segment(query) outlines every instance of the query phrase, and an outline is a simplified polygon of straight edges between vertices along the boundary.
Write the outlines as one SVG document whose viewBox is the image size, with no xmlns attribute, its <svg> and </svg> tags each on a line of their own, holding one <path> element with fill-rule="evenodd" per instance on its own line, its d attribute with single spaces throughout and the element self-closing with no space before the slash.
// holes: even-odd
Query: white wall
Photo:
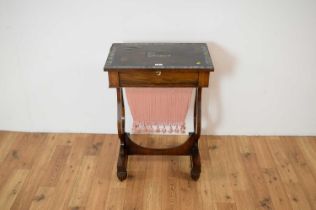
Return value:
<svg viewBox="0 0 316 210">
<path fill-rule="evenodd" d="M 72 132 L 116 133 L 116 100 L 115 90 L 108 88 L 107 74 L 102 70 L 111 42 L 208 42 L 216 70 L 210 81 L 211 87 L 203 91 L 203 134 L 316 135 L 316 0 L 236 0 L 208 0 L 203 1 L 163 0 L 104 1 L 62 0 L 49 1 L 37 0 L 20 1 L 16 0 L 0 0 L 0 130 Z"/>
</svg>

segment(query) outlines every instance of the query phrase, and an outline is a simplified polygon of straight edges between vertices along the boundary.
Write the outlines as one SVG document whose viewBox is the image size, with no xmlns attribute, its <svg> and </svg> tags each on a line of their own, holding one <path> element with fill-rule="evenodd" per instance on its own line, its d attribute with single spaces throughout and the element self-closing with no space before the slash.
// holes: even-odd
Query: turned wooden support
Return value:
<svg viewBox="0 0 316 210">
<path fill-rule="evenodd" d="M 127 163 L 128 157 L 126 144 L 125 137 L 125 110 L 123 96 L 123 92 L 122 88 L 116 88 L 117 94 L 117 122 L 118 134 L 120 141 L 120 145 L 118 158 L 117 165 L 117 176 L 120 181 L 123 181 L 127 176 Z"/>
<path fill-rule="evenodd" d="M 198 180 L 199 176 L 200 178 L 201 168 L 201 163 L 199 151 L 198 142 L 200 137 L 201 127 L 201 100 L 202 88 L 198 87 L 200 88 L 196 88 L 195 98 L 194 109 L 194 132 L 196 136 L 195 141 L 191 149 L 191 167 L 192 165 L 191 172 L 191 178 L 194 180 Z"/>
</svg>

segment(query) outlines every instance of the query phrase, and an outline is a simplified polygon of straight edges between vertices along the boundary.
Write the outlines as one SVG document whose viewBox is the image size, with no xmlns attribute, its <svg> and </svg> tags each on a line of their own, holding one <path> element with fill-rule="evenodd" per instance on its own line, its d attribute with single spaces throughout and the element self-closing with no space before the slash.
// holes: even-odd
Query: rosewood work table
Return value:
<svg viewBox="0 0 316 210">
<path fill-rule="evenodd" d="M 110 88 L 116 88 L 117 94 L 117 120 L 118 134 L 120 141 L 120 146 L 117 164 L 117 176 L 122 182 L 127 176 L 127 163 L 129 155 L 185 155 L 191 157 L 191 176 L 194 181 L 199 178 L 201 170 L 201 164 L 198 144 L 201 128 L 201 95 L 203 87 L 208 87 L 209 81 L 209 75 L 214 69 L 207 46 L 205 43 L 114 43 L 111 48 L 105 65 L 103 70 L 108 71 L 109 85 Z M 143 147 L 133 142 L 129 134 L 125 130 L 125 112 L 122 88 L 127 87 L 195 87 L 194 120 L 194 132 L 190 132 L 187 140 L 181 145 L 171 148 L 160 149 Z"/>
</svg>

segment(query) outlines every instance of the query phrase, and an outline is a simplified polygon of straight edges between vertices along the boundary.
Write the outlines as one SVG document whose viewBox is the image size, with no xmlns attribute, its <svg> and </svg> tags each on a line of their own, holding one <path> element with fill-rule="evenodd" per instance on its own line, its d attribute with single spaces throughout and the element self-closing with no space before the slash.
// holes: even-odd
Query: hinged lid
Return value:
<svg viewBox="0 0 316 210">
<path fill-rule="evenodd" d="M 111 48 L 104 68 L 105 71 L 119 69 L 183 69 L 196 69 L 200 70 L 213 71 L 214 69 L 210 55 L 206 43 L 114 43 Z"/>
</svg>

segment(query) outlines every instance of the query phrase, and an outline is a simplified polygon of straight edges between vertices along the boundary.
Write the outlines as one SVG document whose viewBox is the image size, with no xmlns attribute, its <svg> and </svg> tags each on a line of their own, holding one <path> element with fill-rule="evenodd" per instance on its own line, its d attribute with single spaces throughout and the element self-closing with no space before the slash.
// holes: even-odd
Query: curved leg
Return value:
<svg viewBox="0 0 316 210">
<path fill-rule="evenodd" d="M 191 160 L 192 165 L 191 172 L 191 178 L 196 181 L 197 180 L 199 179 L 201 171 L 201 164 L 199 150 L 197 142 L 196 142 L 193 147 L 192 149 Z"/>
<path fill-rule="evenodd" d="M 118 133 L 120 141 L 120 146 L 117 164 L 117 176 L 120 181 L 122 181 L 126 179 L 127 175 L 127 164 L 128 156 L 126 147 L 125 136 L 125 112 L 122 88 L 117 88 L 117 121 Z"/>
<path fill-rule="evenodd" d="M 119 156 L 118 155 L 117 170 L 117 176 L 120 181 L 122 181 L 126 179 L 127 177 L 127 164 L 128 156 L 126 151 L 124 147 L 124 145 L 120 145 Z"/>
<path fill-rule="evenodd" d="M 201 163 L 198 145 L 198 141 L 200 136 L 201 126 L 201 98 L 202 88 L 198 87 L 200 88 L 196 88 L 195 100 L 194 109 L 194 131 L 196 135 L 195 141 L 191 151 L 191 167 L 192 165 L 191 172 L 191 178 L 194 180 L 198 180 L 200 176 L 201 170 Z"/>
</svg>

